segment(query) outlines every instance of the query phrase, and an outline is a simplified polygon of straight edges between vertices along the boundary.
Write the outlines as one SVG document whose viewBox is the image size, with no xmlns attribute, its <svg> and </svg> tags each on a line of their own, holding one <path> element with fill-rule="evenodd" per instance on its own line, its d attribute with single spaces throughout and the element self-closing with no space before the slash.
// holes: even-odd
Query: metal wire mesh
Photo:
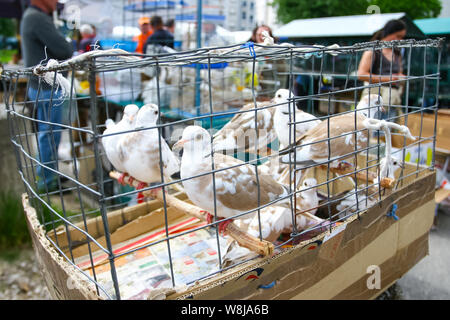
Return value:
<svg viewBox="0 0 450 320">
<path fill-rule="evenodd" d="M 371 42 L 342 47 L 301 46 L 244 44 L 154 55 L 133 54 L 117 51 L 98 51 L 57 64 L 19 70 L 2 70 L 2 80 L 11 133 L 11 140 L 15 148 L 18 169 L 32 204 L 36 209 L 48 239 L 64 259 L 82 273 L 102 297 L 114 299 L 123 298 L 125 275 L 120 272 L 119 259 L 165 243 L 167 277 L 165 284 L 173 287 L 191 284 L 258 257 L 258 255 L 248 255 L 239 260 L 225 263 L 224 256 L 228 253 L 221 244 L 223 239 L 218 230 L 217 197 L 217 174 L 248 165 L 253 165 L 257 190 L 257 206 L 228 218 L 239 222 L 256 212 L 257 238 L 263 240 L 266 209 L 288 200 L 288 225 L 274 243 L 276 252 L 326 231 L 354 216 L 359 217 L 369 207 L 379 204 L 385 196 L 425 170 L 433 170 L 438 102 L 441 40 L 404 40 L 391 42 Z M 220 151 L 213 149 L 215 133 L 236 115 L 247 117 L 257 140 L 261 136 L 259 114 L 287 104 L 289 141 L 281 152 L 279 139 L 227 151 L 228 155 L 242 160 L 238 164 L 222 166 L 212 158 L 211 168 L 204 173 L 184 178 L 165 179 L 161 144 L 167 141 L 170 146 L 179 139 L 185 126 L 196 124 L 211 131 L 211 150 L 203 151 L 213 155 Z M 124 107 L 131 103 L 141 106 L 150 102 L 160 106 L 157 125 L 114 133 L 125 136 L 136 131 L 157 129 L 161 180 L 140 190 L 122 186 L 108 175 L 113 168 L 101 144 L 106 119 L 121 119 Z M 380 130 L 360 129 L 356 106 L 364 94 L 385 95 L 386 120 L 408 126 L 408 116 L 420 117 L 420 126 L 413 134 L 417 140 L 407 144 L 407 138 L 392 131 L 393 138 L 400 142 L 391 154 L 404 164 L 412 148 L 416 148 L 418 162 L 396 172 L 394 189 L 381 188 L 380 165 L 385 153 L 386 139 Z M 136 207 L 136 196 L 140 191 L 163 189 L 161 238 L 120 251 L 115 249 L 117 224 L 111 225 L 113 215 L 120 216 L 120 226 L 132 222 L 123 209 Z M 166 195 L 183 194 L 183 182 L 211 175 L 215 221 L 175 233 L 171 231 L 169 206 L 166 202 Z M 178 276 L 180 266 L 173 263 L 179 256 L 174 241 L 200 230 L 211 230 L 217 253 L 214 267 L 192 279 Z M 380 52 L 384 47 L 402 51 L 404 77 L 393 79 L 391 59 L 389 81 L 376 84 L 370 80 L 377 75 L 372 71 L 366 84 L 359 80 L 356 72 L 361 54 L 366 51 Z M 297 120 L 295 109 L 303 109 L 327 124 L 323 139 L 299 144 L 296 129 L 311 120 Z M 272 176 L 285 186 L 287 194 L 262 204 L 261 195 L 264 180 L 260 177 L 263 166 Z M 297 150 L 323 143 L 327 157 L 313 163 L 298 165 Z M 334 118 L 350 115 L 350 129 L 340 135 L 332 135 Z M 333 144 L 340 139 L 355 141 L 353 151 L 332 156 Z M 315 189 L 319 198 L 317 206 L 298 209 L 297 205 L 303 201 L 301 195 Z M 423 115 L 431 113 L 435 118 L 433 134 L 423 135 Z M 322 222 L 302 227 L 298 222 L 305 213 L 313 212 Z M 284 104 L 271 100 L 280 87 L 294 93 Z M 106 255 L 109 267 L 100 280 L 96 260 L 100 254 Z M 309 172 L 317 183 L 301 188 L 297 186 L 297 179 L 306 180 Z M 404 89 L 399 101 L 390 101 L 400 84 Z M 363 133 L 368 135 L 367 145 L 362 147 L 355 143 Z M 58 76 L 65 76 L 69 89 L 63 92 Z M 424 165 L 420 160 L 427 145 L 431 153 Z M 78 259 L 83 245 L 86 265 L 81 267 Z M 335 162 L 351 166 L 349 170 L 336 170 Z M 88 80 L 89 88 L 80 87 L 81 80 Z M 433 105 L 426 105 L 427 97 L 435 98 Z M 145 289 L 155 288 L 154 284 L 147 283 Z M 283 163 L 279 161 L 283 155 L 289 158 Z M 280 178 L 280 170 L 284 170 L 285 178 Z M 193 72 L 200 69 L 200 78 Z M 73 240 L 74 230 L 80 233 Z M 250 102 L 250 108 L 240 108 Z M 346 199 L 351 205 L 342 206 Z"/>
</svg>

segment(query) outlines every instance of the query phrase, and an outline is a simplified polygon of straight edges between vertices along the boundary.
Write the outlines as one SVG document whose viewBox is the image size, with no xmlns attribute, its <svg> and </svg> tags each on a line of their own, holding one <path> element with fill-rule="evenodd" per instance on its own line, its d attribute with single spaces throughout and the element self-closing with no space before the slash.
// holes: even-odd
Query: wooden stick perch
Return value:
<svg viewBox="0 0 450 320">
<path fill-rule="evenodd" d="M 239 243 L 239 245 L 264 256 L 267 256 L 272 254 L 274 250 L 274 245 L 270 242 L 263 240 L 262 241 L 244 232 L 232 222 L 227 225 L 226 230 L 229 235 Z M 173 196 L 166 193 L 165 198 L 167 205 L 185 213 L 191 216 L 193 216 L 201 220 L 206 221 L 206 211 L 196 206 L 183 201 Z M 162 189 L 158 187 L 158 189 L 143 191 L 144 195 L 152 197 L 162 202 L 163 202 L 163 196 Z M 130 184 L 129 176 L 125 176 L 124 182 L 136 188 L 139 184 L 139 181 L 135 180 Z M 121 176 L 120 172 L 112 171 L 109 174 L 111 178 L 118 180 Z"/>
</svg>

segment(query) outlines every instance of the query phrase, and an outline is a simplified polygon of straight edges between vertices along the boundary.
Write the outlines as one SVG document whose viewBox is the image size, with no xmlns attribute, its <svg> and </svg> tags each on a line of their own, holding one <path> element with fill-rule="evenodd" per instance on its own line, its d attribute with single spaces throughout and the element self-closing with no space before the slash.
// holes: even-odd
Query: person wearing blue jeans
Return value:
<svg viewBox="0 0 450 320">
<path fill-rule="evenodd" d="M 37 122 L 37 134 L 38 154 L 36 158 L 40 163 L 52 169 L 56 169 L 56 163 L 58 160 L 58 149 L 61 138 L 61 133 L 62 127 L 56 125 L 62 123 L 63 112 L 65 103 L 60 90 L 53 90 L 48 88 L 39 90 L 39 97 L 37 97 L 38 93 L 38 89 L 30 87 L 28 91 L 28 98 L 31 103 L 36 103 L 34 108 L 36 115 L 36 119 L 50 123 Z M 55 173 L 39 165 L 36 167 L 38 190 L 44 190 L 46 184 L 49 191 L 57 187 L 57 177 Z"/>
<path fill-rule="evenodd" d="M 33 67 L 40 64 L 46 64 L 48 59 L 64 60 L 72 57 L 73 53 L 72 44 L 66 40 L 62 33 L 57 30 L 53 22 L 52 12 L 56 10 L 58 0 L 30 0 L 30 6 L 25 10 L 21 20 L 20 26 L 22 51 L 25 67 Z M 32 75 L 29 80 L 28 101 L 32 104 L 37 102 L 33 109 L 37 120 L 46 121 L 54 124 L 49 124 L 37 122 L 38 140 L 38 154 L 36 159 L 50 168 L 56 169 L 57 153 L 61 136 L 61 127 L 56 124 L 61 124 L 64 107 L 63 99 L 60 91 L 44 83 L 39 84 L 38 76 Z M 55 189 L 57 185 L 56 175 L 50 170 L 44 168 L 39 165 L 37 167 L 38 189 L 44 192 L 46 184 L 49 190 Z"/>
</svg>

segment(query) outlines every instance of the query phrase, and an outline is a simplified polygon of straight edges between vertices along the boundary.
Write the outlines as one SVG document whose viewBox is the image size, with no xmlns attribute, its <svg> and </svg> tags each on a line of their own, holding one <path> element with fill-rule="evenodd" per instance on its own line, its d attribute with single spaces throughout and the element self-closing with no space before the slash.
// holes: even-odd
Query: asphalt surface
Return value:
<svg viewBox="0 0 450 320">
<path fill-rule="evenodd" d="M 410 299 L 421 300 L 432 300 L 450 299 L 450 210 L 448 209 L 445 211 L 440 211 L 437 217 L 437 227 L 430 231 L 429 238 L 429 255 L 424 258 L 410 270 L 400 279 L 396 282 L 396 289 L 399 293 L 399 299 L 410 300 Z"/>
</svg>

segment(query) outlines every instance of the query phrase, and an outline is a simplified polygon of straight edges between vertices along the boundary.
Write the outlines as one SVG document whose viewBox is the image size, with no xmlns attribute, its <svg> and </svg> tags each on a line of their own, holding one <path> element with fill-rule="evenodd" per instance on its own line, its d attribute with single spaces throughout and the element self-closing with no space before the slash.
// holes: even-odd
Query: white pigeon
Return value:
<svg viewBox="0 0 450 320">
<path fill-rule="evenodd" d="M 319 198 L 317 194 L 317 180 L 314 178 L 306 178 L 299 187 L 298 192 L 296 198 L 296 210 L 295 223 L 298 230 L 304 230 L 312 226 L 323 222 L 324 220 L 314 216 L 316 213 L 319 206 Z M 285 233 L 292 232 L 292 219 L 290 219 L 288 224 L 286 224 L 282 232 Z"/>
<path fill-rule="evenodd" d="M 136 120 L 136 115 L 139 110 L 138 106 L 133 104 L 129 104 L 124 108 L 123 117 L 116 125 L 112 119 L 107 119 L 105 123 L 106 129 L 103 133 L 103 135 L 113 134 L 115 135 L 106 136 L 101 139 L 103 147 L 105 151 L 107 157 L 116 170 L 122 172 L 122 175 L 119 181 L 123 185 L 123 179 L 126 175 L 126 170 L 122 162 L 118 148 L 119 141 L 124 137 L 125 133 L 121 134 L 119 133 L 130 130 L 134 128 Z"/>
<path fill-rule="evenodd" d="M 247 111 L 237 113 L 225 126 L 214 135 L 214 150 L 219 151 L 232 151 L 236 149 L 242 151 L 255 151 L 255 145 L 258 151 L 264 148 L 275 139 L 276 135 L 273 125 L 273 108 L 258 109 L 272 104 L 268 101 L 266 102 L 257 102 L 256 105 L 257 109 L 256 114 L 256 125 L 255 122 L 255 111 L 248 111 L 251 110 L 255 110 L 254 103 L 249 103 L 243 106 L 239 111 Z M 258 132 L 254 129 L 257 128 Z"/>
<path fill-rule="evenodd" d="M 269 206 L 260 210 L 260 216 L 256 215 L 249 218 L 236 220 L 236 225 L 243 230 L 254 237 L 259 238 L 261 229 L 261 235 L 264 240 L 274 242 L 278 238 L 282 231 L 292 225 L 291 209 L 281 206 Z"/>
<path fill-rule="evenodd" d="M 139 111 L 136 117 L 135 131 L 124 136 L 119 142 L 120 157 L 126 171 L 132 178 L 139 180 L 142 184 L 136 189 L 140 189 L 151 183 L 157 183 L 161 182 L 160 155 L 159 143 L 161 142 L 161 157 L 163 167 L 162 170 L 165 181 L 169 180 L 173 174 L 179 172 L 179 162 L 163 138 L 159 136 L 158 128 L 144 129 L 156 126 L 159 112 L 158 106 L 154 104 L 145 104 Z"/>
<path fill-rule="evenodd" d="M 289 145 L 289 136 L 291 131 L 291 143 L 293 143 L 309 130 L 318 125 L 321 121 L 316 117 L 295 107 L 295 103 L 293 100 L 289 105 L 289 90 L 285 89 L 279 89 L 276 93 L 272 101 L 276 105 L 275 109 L 274 118 L 273 117 L 275 131 L 283 149 Z M 295 124 L 288 125 L 294 122 L 294 109 L 295 111 Z M 289 112 L 289 106 L 290 105 L 291 112 Z M 294 97 L 291 92 L 291 97 Z M 295 128 L 295 136 L 294 133 L 294 126 Z"/>
<path fill-rule="evenodd" d="M 393 157 L 389 156 L 384 156 L 380 161 L 380 175 L 379 175 L 381 179 L 386 178 L 395 179 L 395 172 L 400 168 L 404 168 L 404 165 L 397 159 Z M 378 175 L 376 179 L 377 181 L 378 179 Z"/>
<path fill-rule="evenodd" d="M 295 142 L 298 147 L 295 149 L 297 168 L 317 163 L 326 163 L 329 156 L 333 166 L 338 165 L 345 159 L 353 156 L 355 150 L 366 149 L 369 137 L 365 120 L 370 116 L 374 116 L 375 110 L 379 109 L 384 112 L 382 97 L 374 94 L 369 96 L 364 97 L 357 106 L 357 110 L 356 115 L 352 112 L 341 115 L 335 116 L 323 121 L 313 128 L 309 130 Z M 289 155 L 282 156 L 282 162 L 289 163 Z M 288 150 L 282 150 L 281 155 Z M 292 162 L 294 162 L 293 156 L 291 156 Z M 355 131 L 357 131 L 355 140 Z"/>
<path fill-rule="evenodd" d="M 350 215 L 348 214 L 353 213 L 358 210 L 362 211 L 367 209 L 373 206 L 376 202 L 376 197 L 374 197 L 373 192 L 370 188 L 368 192 L 369 197 L 366 196 L 366 190 L 358 188 L 356 194 L 354 189 L 350 191 L 344 195 L 344 199 L 335 207 L 339 212 L 338 216 L 342 219 Z"/>
<path fill-rule="evenodd" d="M 377 202 L 376 195 L 373 194 L 374 190 L 378 190 L 377 184 L 378 182 L 378 175 L 375 179 L 374 184 L 368 191 L 369 197 L 366 196 L 366 190 L 357 188 L 358 200 L 354 190 L 349 191 L 346 195 L 344 200 L 341 201 L 336 207 L 339 212 L 340 210 L 339 217 L 343 218 L 349 214 L 357 211 L 357 209 L 361 210 L 365 210 L 371 207 Z M 380 161 L 380 179 L 387 178 L 395 179 L 395 172 L 400 168 L 404 168 L 403 164 L 397 159 L 390 156 L 384 156 Z M 357 199 L 358 201 L 358 207 L 357 204 Z"/>
<path fill-rule="evenodd" d="M 290 209 L 282 206 L 268 206 L 261 210 L 259 218 L 257 215 L 250 218 L 238 220 L 236 222 L 237 226 L 244 230 L 251 235 L 258 238 L 261 230 L 261 235 L 263 239 L 268 241 L 273 242 L 279 237 L 281 233 L 290 233 L 293 231 L 292 224 L 293 218 Z M 295 223 L 298 230 L 305 230 L 324 222 L 324 220 L 313 216 L 317 211 L 319 200 L 317 194 L 317 181 L 313 178 L 306 178 L 299 189 L 300 193 L 298 194 L 296 203 L 297 213 L 304 213 L 295 215 Z M 310 215 L 303 214 L 308 212 Z"/>
<path fill-rule="evenodd" d="M 183 186 L 188 197 L 194 204 L 207 212 L 208 222 L 210 223 L 216 207 L 217 218 L 248 218 L 254 215 L 257 211 L 237 217 L 234 216 L 258 208 L 258 182 L 254 166 L 232 157 L 219 153 L 211 154 L 211 135 L 204 129 L 197 126 L 189 126 L 184 129 L 181 139 L 173 146 L 174 150 L 183 147 L 183 154 L 181 162 L 180 174 L 183 181 Z M 259 205 L 261 206 L 282 197 L 287 198 L 275 203 L 278 205 L 289 203 L 288 190 L 277 182 L 270 176 L 258 172 L 260 201 Z M 212 171 L 213 159 L 215 170 L 225 169 L 214 173 L 216 196 L 216 201 L 214 201 L 214 188 Z M 230 219 L 220 223 L 218 227 L 222 232 L 226 229 L 226 225 L 233 220 Z M 188 179 L 195 176 L 199 177 Z"/>
<path fill-rule="evenodd" d="M 297 207 L 300 211 L 309 213 L 313 215 L 317 212 L 317 210 L 319 203 L 319 199 L 317 193 L 317 180 L 314 178 L 306 178 L 303 182 L 300 188 L 300 192 L 297 197 Z"/>
</svg>

